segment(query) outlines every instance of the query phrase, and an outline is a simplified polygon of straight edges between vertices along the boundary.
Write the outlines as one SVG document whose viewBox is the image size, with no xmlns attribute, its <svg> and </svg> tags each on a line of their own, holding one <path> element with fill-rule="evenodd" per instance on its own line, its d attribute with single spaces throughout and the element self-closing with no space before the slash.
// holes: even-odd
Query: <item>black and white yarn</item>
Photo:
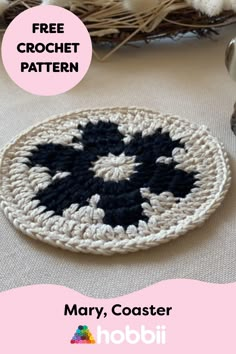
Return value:
<svg viewBox="0 0 236 354">
<path fill-rule="evenodd" d="M 172 239 L 203 222 L 221 202 L 229 186 L 230 178 L 228 162 L 221 145 L 208 132 L 205 127 L 198 127 L 176 117 L 164 116 L 147 110 L 132 108 L 114 108 L 82 111 L 55 118 L 33 128 L 7 147 L 3 153 L 1 168 L 1 206 L 14 225 L 25 233 L 33 237 L 70 250 L 102 254 L 123 253 L 147 248 Z"/>
</svg>

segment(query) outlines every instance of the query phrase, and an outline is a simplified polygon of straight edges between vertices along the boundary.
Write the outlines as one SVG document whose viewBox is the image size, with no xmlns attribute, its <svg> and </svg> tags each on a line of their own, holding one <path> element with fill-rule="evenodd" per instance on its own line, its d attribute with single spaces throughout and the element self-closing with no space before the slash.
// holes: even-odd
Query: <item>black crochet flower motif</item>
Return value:
<svg viewBox="0 0 236 354">
<path fill-rule="evenodd" d="M 118 124 L 100 121 L 96 124 L 89 122 L 85 127 L 77 126 L 82 133 L 81 138 L 74 137 L 72 143 L 82 143 L 83 151 L 73 146 L 51 143 L 38 145 L 31 155 L 27 164 L 30 168 L 36 166 L 45 166 L 52 177 L 61 172 L 70 172 L 61 179 L 55 178 L 49 186 L 37 193 L 34 199 L 39 200 L 41 206 L 45 206 L 47 211 L 53 211 L 57 215 L 62 215 L 64 210 L 76 203 L 80 207 L 89 205 L 90 198 L 95 195 L 101 196 L 97 207 L 103 209 L 104 215 L 103 222 L 113 227 L 119 225 L 126 228 L 130 225 L 138 225 L 139 220 L 148 220 L 143 211 L 142 203 L 146 201 L 141 194 L 140 188 L 149 188 L 150 192 L 157 195 L 166 191 L 172 192 L 175 197 L 180 198 L 186 197 L 194 186 L 196 179 L 196 173 L 183 171 L 177 167 L 177 163 L 173 161 L 168 164 L 157 162 L 158 157 L 172 157 L 173 148 L 185 148 L 184 144 L 177 140 L 172 140 L 168 133 L 158 129 L 151 135 L 142 137 L 142 133 L 136 133 L 128 144 L 124 143 L 124 136 L 118 131 Z M 135 163 L 133 171 L 128 178 L 117 181 L 108 180 L 96 175 L 92 168 L 100 156 L 109 156 L 109 154 L 116 156 L 124 155 L 128 157 L 134 157 Z"/>
</svg>

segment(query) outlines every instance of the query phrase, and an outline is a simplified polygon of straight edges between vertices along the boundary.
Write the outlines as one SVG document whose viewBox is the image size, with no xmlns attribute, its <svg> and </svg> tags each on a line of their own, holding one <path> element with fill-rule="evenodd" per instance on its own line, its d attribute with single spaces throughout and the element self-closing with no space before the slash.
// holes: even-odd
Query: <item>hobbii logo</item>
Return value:
<svg viewBox="0 0 236 354">
<path fill-rule="evenodd" d="M 162 345 L 166 344 L 166 326 L 159 326 L 161 325 L 156 326 L 154 330 L 147 329 L 143 324 L 139 329 L 140 330 L 135 329 L 131 329 L 129 325 L 127 325 L 124 330 L 118 330 L 110 331 L 99 326 L 97 327 L 96 344 L 113 344 L 118 345 L 126 343 L 133 345 L 140 343 L 143 343 L 148 345 L 153 344 Z"/>
</svg>

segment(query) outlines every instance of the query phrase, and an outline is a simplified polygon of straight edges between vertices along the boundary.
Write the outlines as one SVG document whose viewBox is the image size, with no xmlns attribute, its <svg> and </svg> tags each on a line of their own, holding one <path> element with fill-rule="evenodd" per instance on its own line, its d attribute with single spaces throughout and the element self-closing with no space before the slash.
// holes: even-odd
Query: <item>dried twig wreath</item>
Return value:
<svg viewBox="0 0 236 354">
<path fill-rule="evenodd" d="M 104 60 L 125 44 L 142 40 L 148 42 L 154 39 L 166 37 L 174 38 L 181 34 L 191 33 L 199 37 L 216 34 L 218 28 L 231 24 L 236 22 L 236 14 L 231 11 L 226 11 L 215 17 L 209 17 L 198 12 L 187 5 L 185 1 L 175 0 L 165 0 L 153 10 L 139 15 L 139 16 L 126 11 L 119 0 L 108 1 L 104 7 L 104 0 L 101 5 L 97 2 L 89 0 L 83 2 L 83 5 L 71 5 L 70 10 L 80 17 L 87 27 L 95 44 L 111 44 L 111 50 L 102 59 Z M 18 14 L 26 9 L 40 4 L 40 0 L 13 0 L 4 14 L 5 24 L 9 24 Z M 97 53 L 94 54 L 98 57 Z"/>
</svg>

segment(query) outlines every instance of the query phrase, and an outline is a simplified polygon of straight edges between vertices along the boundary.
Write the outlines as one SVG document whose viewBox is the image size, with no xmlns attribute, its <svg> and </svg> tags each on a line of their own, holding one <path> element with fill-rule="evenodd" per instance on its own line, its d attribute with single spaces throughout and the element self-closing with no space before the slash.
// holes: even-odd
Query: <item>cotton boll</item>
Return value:
<svg viewBox="0 0 236 354">
<path fill-rule="evenodd" d="M 7 0 L 0 0 L 0 15 L 4 14 L 3 13 L 7 8 L 9 4 Z"/>
<path fill-rule="evenodd" d="M 130 11 L 138 13 L 139 12 L 145 12 L 155 7 L 159 4 L 160 4 L 161 0 L 123 0 L 125 8 Z"/>
<path fill-rule="evenodd" d="M 207 6 L 206 13 L 207 14 L 210 16 L 214 16 L 218 15 L 223 11 L 224 7 L 224 0 L 210 0 Z M 203 3 L 206 1 L 202 0 Z"/>
<path fill-rule="evenodd" d="M 215 16 L 219 14 L 223 11 L 224 7 L 224 0 L 186 0 L 188 4 L 195 8 L 195 9 L 200 11 L 203 13 L 208 15 L 209 16 Z"/>
</svg>

